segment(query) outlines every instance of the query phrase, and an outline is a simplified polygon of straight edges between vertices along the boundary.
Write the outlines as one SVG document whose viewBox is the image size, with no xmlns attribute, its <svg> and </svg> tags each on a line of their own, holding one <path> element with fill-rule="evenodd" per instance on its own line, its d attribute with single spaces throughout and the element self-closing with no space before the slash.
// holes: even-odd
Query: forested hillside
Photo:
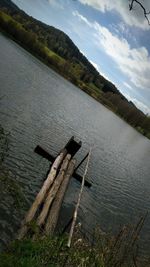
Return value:
<svg viewBox="0 0 150 267">
<path fill-rule="evenodd" d="M 136 107 L 133 103 L 128 101 L 119 91 L 114 84 L 104 78 L 94 67 L 75 45 L 69 37 L 63 32 L 51 26 L 49 26 L 29 16 L 9 0 L 0 0 L 0 26 L 2 31 L 6 33 L 25 48 L 39 58 L 45 63 L 52 68 L 93 97 L 105 105 L 118 114 L 133 126 L 135 127 L 145 135 L 150 137 L 150 118 L 140 111 Z"/>
</svg>

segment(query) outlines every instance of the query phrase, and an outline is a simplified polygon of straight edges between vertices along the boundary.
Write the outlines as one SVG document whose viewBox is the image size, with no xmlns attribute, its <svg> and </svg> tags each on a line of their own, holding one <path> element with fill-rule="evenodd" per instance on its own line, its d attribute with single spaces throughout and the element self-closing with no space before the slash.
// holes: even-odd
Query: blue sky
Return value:
<svg viewBox="0 0 150 267">
<path fill-rule="evenodd" d="M 150 27 L 144 17 L 142 9 L 136 4 L 133 11 L 129 11 L 129 0 L 25 0 L 13 0 L 13 2 L 30 15 L 46 23 L 62 30 L 69 35 L 69 36 L 82 52 L 91 62 L 96 67 L 100 73 L 114 83 L 118 88 L 128 99 L 132 101 L 143 111 L 150 114 Z M 150 0 L 141 0 L 149 11 L 150 9 Z"/>
</svg>

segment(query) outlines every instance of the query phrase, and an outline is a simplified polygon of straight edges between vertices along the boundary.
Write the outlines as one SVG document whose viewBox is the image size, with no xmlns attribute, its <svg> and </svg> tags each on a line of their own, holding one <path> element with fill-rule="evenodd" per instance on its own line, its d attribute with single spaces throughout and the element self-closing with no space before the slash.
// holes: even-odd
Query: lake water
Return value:
<svg viewBox="0 0 150 267">
<path fill-rule="evenodd" d="M 84 190 L 79 213 L 79 219 L 82 223 L 85 232 L 90 233 L 95 225 L 100 225 L 103 231 L 117 231 L 118 227 L 128 223 L 133 223 L 137 222 L 140 216 L 150 209 L 150 141 L 140 134 L 114 114 L 82 91 L 61 77 L 12 41 L 1 35 L 0 36 L 0 123 L 9 134 L 9 148 L 8 155 L 5 159 L 3 166 L 9 170 L 9 174 L 20 183 L 23 192 L 27 200 L 26 209 L 22 208 L 21 213 L 16 212 L 11 197 L 1 191 L 0 214 L 0 233 L 1 245 L 9 241 L 14 237 L 25 212 L 29 207 L 41 185 L 49 167 L 49 162 L 33 152 L 35 146 L 39 144 L 44 147 L 54 155 L 63 147 L 73 134 L 77 140 L 82 140 L 82 148 L 76 157 L 80 161 L 92 146 L 92 154 L 87 178 L 91 181 L 93 185 L 90 189 L 86 188 Z M 80 185 L 76 180 L 72 178 L 64 203 L 64 213 L 69 213 L 76 200 Z M 141 244 L 143 252 L 149 253 L 150 247 L 150 216 L 149 214 L 141 233 Z M 84 165 L 80 169 L 80 173 L 83 173 Z"/>
</svg>

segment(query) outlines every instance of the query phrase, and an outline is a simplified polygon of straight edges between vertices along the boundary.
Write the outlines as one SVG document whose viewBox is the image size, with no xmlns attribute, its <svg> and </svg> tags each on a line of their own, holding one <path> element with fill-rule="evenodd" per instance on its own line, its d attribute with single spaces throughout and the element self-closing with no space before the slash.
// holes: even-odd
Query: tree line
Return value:
<svg viewBox="0 0 150 267">
<path fill-rule="evenodd" d="M 102 103 L 107 106 L 134 127 L 136 128 L 143 134 L 150 138 L 150 117 L 141 112 L 133 103 L 128 101 L 119 91 L 114 84 L 107 80 L 101 75 L 75 45 L 71 39 L 63 32 L 51 26 L 49 26 L 29 16 L 9 0 L 0 0 L 0 26 L 2 30 L 8 34 L 21 45 L 38 57 L 48 65 L 93 97 Z"/>
</svg>

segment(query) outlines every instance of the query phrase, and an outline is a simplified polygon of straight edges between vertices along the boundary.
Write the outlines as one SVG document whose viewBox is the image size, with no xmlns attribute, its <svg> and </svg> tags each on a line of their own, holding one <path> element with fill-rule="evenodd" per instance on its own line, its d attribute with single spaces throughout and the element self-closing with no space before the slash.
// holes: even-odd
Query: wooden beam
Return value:
<svg viewBox="0 0 150 267">
<path fill-rule="evenodd" d="M 49 191 L 47 195 L 46 199 L 44 203 L 43 208 L 39 216 L 38 215 L 37 224 L 38 226 L 42 226 L 44 223 L 49 211 L 50 205 L 51 207 L 52 202 L 55 197 L 58 190 L 63 180 L 65 172 L 68 166 L 69 162 L 71 158 L 71 155 L 69 154 L 68 153 L 64 160 L 61 167 L 60 171 L 53 184 L 53 185 Z"/>
<path fill-rule="evenodd" d="M 25 217 L 24 222 L 23 220 L 22 226 L 19 232 L 18 238 L 19 240 L 23 238 L 26 234 L 28 230 L 28 226 L 29 224 L 33 219 L 38 209 L 38 208 L 44 199 L 46 195 L 47 192 L 54 181 L 55 177 L 56 177 L 57 171 L 64 158 L 65 154 L 66 156 L 66 152 L 64 149 L 63 153 L 62 151 L 55 160 L 49 173 L 47 178 L 44 183 L 41 189 L 37 195 L 33 203 L 26 216 Z"/>
<path fill-rule="evenodd" d="M 74 136 L 73 135 L 66 145 L 65 148 L 67 150 L 68 154 L 70 154 L 72 158 L 75 154 L 76 154 L 81 147 L 82 146 L 82 142 L 80 141 L 81 142 L 77 142 L 74 140 Z"/>
<path fill-rule="evenodd" d="M 74 178 L 81 183 L 82 183 L 82 176 L 75 172 L 74 171 L 73 176 Z M 84 185 L 89 188 L 93 185 L 87 180 L 86 179 Z"/>
<path fill-rule="evenodd" d="M 35 149 L 34 151 L 41 156 L 50 161 L 53 163 L 55 161 L 55 157 L 50 154 L 45 149 L 38 145 Z M 82 181 L 82 176 L 80 175 L 75 171 L 74 170 L 73 176 L 75 179 L 81 183 Z M 89 187 L 89 189 L 92 185 L 89 181 L 85 180 L 85 186 Z M 84 159 L 81 161 L 77 167 L 79 168 L 79 166 L 80 166 L 87 156 L 87 154 Z"/>
<path fill-rule="evenodd" d="M 55 230 L 57 223 L 59 215 L 59 214 L 63 200 L 68 184 L 71 177 L 73 173 L 75 166 L 76 160 L 74 159 L 72 159 L 69 164 L 68 169 L 67 168 L 66 172 L 64 176 L 64 179 L 60 187 L 52 204 L 52 207 L 51 207 L 45 227 L 45 231 L 46 235 L 53 234 Z"/>
<path fill-rule="evenodd" d="M 75 173 L 77 170 L 82 164 L 86 159 L 87 158 L 89 153 L 88 152 L 85 156 L 77 166 L 75 169 Z"/>
<path fill-rule="evenodd" d="M 79 194 L 77 203 L 75 209 L 73 217 L 73 219 L 69 235 L 69 237 L 67 245 L 70 249 L 73 234 L 75 225 L 76 223 L 78 211 L 81 199 L 84 186 L 85 179 L 85 175 L 86 176 L 89 164 L 89 162 L 91 154 L 91 149 L 90 152 L 88 154 L 87 163 L 85 169 L 85 171 L 83 175 L 81 187 Z"/>
<path fill-rule="evenodd" d="M 50 152 L 48 152 L 40 146 L 38 144 L 34 150 L 34 152 L 48 160 L 53 163 L 55 161 L 55 157 L 50 154 L 48 153 Z"/>
</svg>

